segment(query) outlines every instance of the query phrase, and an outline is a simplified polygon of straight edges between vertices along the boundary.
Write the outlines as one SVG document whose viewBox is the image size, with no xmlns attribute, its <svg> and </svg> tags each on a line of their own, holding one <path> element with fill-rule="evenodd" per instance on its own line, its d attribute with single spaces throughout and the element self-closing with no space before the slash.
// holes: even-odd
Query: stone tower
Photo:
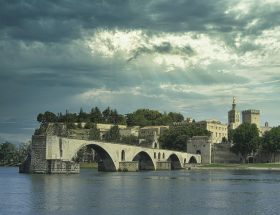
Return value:
<svg viewBox="0 0 280 215">
<path fill-rule="evenodd" d="M 255 110 L 252 109 L 248 110 L 242 111 L 242 122 L 245 123 L 256 124 L 257 127 L 260 128 L 260 112 L 259 110 Z"/>
<path fill-rule="evenodd" d="M 236 99 L 237 98 L 233 97 L 232 109 L 228 112 L 228 124 L 230 129 L 234 129 L 238 127 L 240 124 L 240 112 L 236 110 Z"/>
</svg>

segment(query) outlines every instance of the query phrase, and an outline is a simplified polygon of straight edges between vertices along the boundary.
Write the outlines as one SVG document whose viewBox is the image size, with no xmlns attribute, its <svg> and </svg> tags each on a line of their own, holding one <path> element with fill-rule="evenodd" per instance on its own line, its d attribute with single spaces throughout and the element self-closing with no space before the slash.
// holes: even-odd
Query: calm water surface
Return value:
<svg viewBox="0 0 280 215">
<path fill-rule="evenodd" d="M 248 214 L 280 214 L 280 172 L 260 171 L 240 171 L 206 170 L 156 171 L 129 173 L 104 173 L 91 169 L 82 169 L 80 175 L 37 175 L 19 174 L 17 168 L 2 168 L 0 170 L 0 214 L 27 214 L 31 215 L 44 214 L 130 214 L 139 214 L 143 215 L 154 214 L 199 214 L 204 215 L 211 214 L 216 215 L 225 214 L 229 215 Z"/>
</svg>

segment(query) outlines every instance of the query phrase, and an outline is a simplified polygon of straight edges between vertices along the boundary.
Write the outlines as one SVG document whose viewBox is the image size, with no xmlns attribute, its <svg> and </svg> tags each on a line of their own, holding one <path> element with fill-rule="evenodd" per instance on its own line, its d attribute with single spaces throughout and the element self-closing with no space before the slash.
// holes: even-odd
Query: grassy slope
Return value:
<svg viewBox="0 0 280 215">
<path fill-rule="evenodd" d="M 98 166 L 98 164 L 96 163 L 80 163 L 80 168 L 97 168 Z"/>
<path fill-rule="evenodd" d="M 248 164 L 204 164 L 198 166 L 198 167 L 207 168 L 226 168 L 241 169 L 254 168 L 258 168 L 262 169 L 262 168 L 266 169 L 275 168 L 279 168 L 280 170 L 280 163 L 252 163 Z"/>
</svg>

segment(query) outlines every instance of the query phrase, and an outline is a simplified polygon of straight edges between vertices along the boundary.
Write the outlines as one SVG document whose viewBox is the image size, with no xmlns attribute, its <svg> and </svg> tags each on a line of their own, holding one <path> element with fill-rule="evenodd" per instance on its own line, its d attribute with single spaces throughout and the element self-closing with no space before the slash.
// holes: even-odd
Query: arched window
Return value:
<svg viewBox="0 0 280 215">
<path fill-rule="evenodd" d="M 156 152 L 154 152 L 154 159 L 156 159 Z"/>
<path fill-rule="evenodd" d="M 162 156 L 163 158 L 164 160 L 165 158 L 165 154 L 164 152 Z"/>
<path fill-rule="evenodd" d="M 125 161 L 125 152 L 126 151 L 122 150 L 121 155 L 121 160 L 124 161 Z"/>
<path fill-rule="evenodd" d="M 186 157 L 184 160 L 184 165 L 186 162 Z"/>
<path fill-rule="evenodd" d="M 161 156 L 160 151 L 158 154 L 158 158 L 160 161 Z"/>
<path fill-rule="evenodd" d="M 157 143 L 154 143 L 154 148 L 157 148 Z"/>
</svg>

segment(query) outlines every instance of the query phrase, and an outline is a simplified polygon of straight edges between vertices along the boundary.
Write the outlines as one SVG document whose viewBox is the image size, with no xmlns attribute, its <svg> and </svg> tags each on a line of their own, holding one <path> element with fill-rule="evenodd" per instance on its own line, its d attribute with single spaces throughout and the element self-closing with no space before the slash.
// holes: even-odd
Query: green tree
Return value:
<svg viewBox="0 0 280 215">
<path fill-rule="evenodd" d="M 105 123 L 110 123 L 111 112 L 112 112 L 110 108 L 111 107 L 107 107 L 102 113 L 103 119 Z"/>
<path fill-rule="evenodd" d="M 172 127 L 168 130 L 166 131 L 160 136 L 159 140 L 161 144 L 162 148 L 166 149 L 182 151 L 186 151 L 187 150 L 187 146 L 186 144 L 188 139 L 194 136 L 210 136 L 210 132 L 197 126 L 193 124 L 188 124 L 186 125 L 176 127 Z"/>
<path fill-rule="evenodd" d="M 67 122 L 66 125 L 67 129 L 75 129 L 78 127 L 72 122 Z"/>
<path fill-rule="evenodd" d="M 96 123 L 101 123 L 102 121 L 102 114 L 99 108 L 97 107 L 93 108 L 92 107 L 90 114 L 90 121 Z"/>
<path fill-rule="evenodd" d="M 31 141 L 29 141 L 25 143 L 21 143 L 17 148 L 17 160 L 22 163 L 26 159 L 27 155 L 31 153 Z"/>
<path fill-rule="evenodd" d="M 45 119 L 44 114 L 40 113 L 37 115 L 37 121 L 41 123 L 45 121 Z"/>
<path fill-rule="evenodd" d="M 97 125 L 95 123 L 91 122 L 87 122 L 84 127 L 86 129 L 91 129 L 95 127 Z"/>
<path fill-rule="evenodd" d="M 230 129 L 229 127 L 228 132 L 228 140 L 229 142 L 233 142 L 233 135 L 235 130 L 234 129 Z"/>
<path fill-rule="evenodd" d="M 49 111 L 46 111 L 44 114 L 40 113 L 38 114 L 37 119 L 38 122 L 42 123 L 57 122 L 57 116 L 53 113 Z"/>
<path fill-rule="evenodd" d="M 141 126 L 158 125 L 171 125 L 173 121 L 174 122 L 179 122 L 184 120 L 183 114 L 171 112 L 167 114 L 168 113 L 165 113 L 163 114 L 156 110 L 144 109 L 139 109 L 135 111 L 135 112 L 127 114 L 127 125 L 129 126 L 133 126 L 137 125 Z"/>
<path fill-rule="evenodd" d="M 119 128 L 116 124 L 116 126 L 112 126 L 109 131 L 105 133 L 105 140 L 111 142 L 116 142 L 120 140 L 120 135 Z"/>
<path fill-rule="evenodd" d="M 244 123 L 234 130 L 233 135 L 233 142 L 234 144 L 231 149 L 235 154 L 240 154 L 243 162 L 246 162 L 247 158 L 247 156 L 251 153 L 255 153 L 258 148 L 260 143 L 259 132 L 257 126 L 254 124 Z"/>
<path fill-rule="evenodd" d="M 172 122 L 182 122 L 184 120 L 184 116 L 182 114 L 173 112 L 170 112 L 169 114 L 168 112 L 168 116 L 171 118 Z"/>
<path fill-rule="evenodd" d="M 275 160 L 275 153 L 280 151 L 280 126 L 272 128 L 270 131 L 265 132 L 265 133 L 262 139 L 262 150 L 266 152 L 270 153 L 271 159 L 272 162 L 272 157 L 274 157 L 274 162 Z"/>
<path fill-rule="evenodd" d="M 101 130 L 97 129 L 97 127 L 95 123 L 90 129 L 89 134 L 89 139 L 92 140 L 100 140 L 100 131 Z"/>
<path fill-rule="evenodd" d="M 160 112 L 154 110 L 144 109 L 139 109 L 134 112 L 129 114 L 127 114 L 127 123 L 129 126 L 133 126 L 137 125 L 142 126 L 157 125 L 157 123 L 156 121 L 160 119 L 162 115 Z"/>
<path fill-rule="evenodd" d="M 128 136 L 125 136 L 121 137 L 121 141 L 119 142 L 126 144 L 133 145 L 137 145 L 139 144 L 139 140 L 136 136 L 132 135 Z"/>
<path fill-rule="evenodd" d="M 17 157 L 17 150 L 15 145 L 11 143 L 7 142 L 0 144 L 0 162 L 5 165 L 13 163 L 17 163 L 18 162 Z"/>
<path fill-rule="evenodd" d="M 77 120 L 79 122 L 86 122 L 90 121 L 90 119 L 89 115 L 85 112 L 84 112 L 82 108 L 80 108 L 80 111 L 78 115 Z"/>
<path fill-rule="evenodd" d="M 56 122 L 57 121 L 57 117 L 56 114 L 53 113 L 49 111 L 46 111 L 44 114 L 46 122 Z"/>
</svg>

